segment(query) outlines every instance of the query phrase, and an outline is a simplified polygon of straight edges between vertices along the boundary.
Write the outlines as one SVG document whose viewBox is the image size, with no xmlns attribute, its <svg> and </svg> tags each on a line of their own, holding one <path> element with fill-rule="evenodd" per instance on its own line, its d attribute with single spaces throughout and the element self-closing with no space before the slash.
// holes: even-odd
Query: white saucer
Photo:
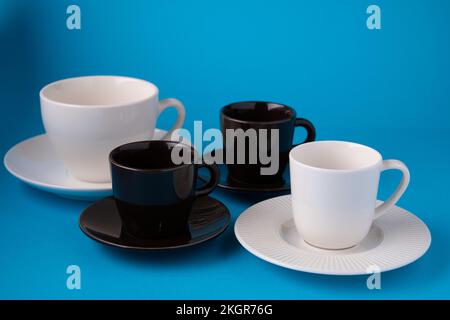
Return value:
<svg viewBox="0 0 450 320">
<path fill-rule="evenodd" d="M 359 275 L 374 272 L 371 268 L 376 266 L 380 272 L 396 269 L 411 263 L 421 257 L 429 248 L 431 241 L 431 235 L 426 225 L 418 218 L 404 209 L 394 206 L 386 214 L 375 221 L 368 235 L 361 243 L 354 247 L 342 250 L 330 250 L 320 249 L 307 244 L 295 228 L 291 211 L 291 195 L 285 195 L 260 202 L 244 211 L 237 220 L 235 226 L 235 235 L 243 247 L 256 256 L 271 263 L 284 267 L 300 271 L 322 274 L 339 275 Z"/>
<path fill-rule="evenodd" d="M 24 182 L 36 188 L 68 198 L 80 200 L 95 200 L 106 197 L 112 194 L 112 187 L 111 183 L 92 183 L 78 180 L 70 175 L 64 167 L 62 161 L 58 158 L 52 145 L 46 134 L 42 134 L 24 141 L 11 148 L 6 154 L 4 158 L 4 164 L 8 171 L 13 175 Z M 154 139 L 160 139 L 167 131 L 156 129 Z M 182 141 L 189 144 L 184 138 Z"/>
</svg>

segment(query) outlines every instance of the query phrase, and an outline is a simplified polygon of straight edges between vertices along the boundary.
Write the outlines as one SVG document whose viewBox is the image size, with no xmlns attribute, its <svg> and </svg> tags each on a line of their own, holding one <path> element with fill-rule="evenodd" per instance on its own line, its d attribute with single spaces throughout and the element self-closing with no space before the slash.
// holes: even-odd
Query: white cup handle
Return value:
<svg viewBox="0 0 450 320">
<path fill-rule="evenodd" d="M 177 110 L 177 118 L 175 123 L 169 131 L 161 138 L 162 140 L 170 138 L 173 132 L 174 131 L 182 127 L 184 123 L 185 117 L 185 112 L 184 105 L 178 100 L 174 98 L 169 98 L 160 101 L 158 106 L 159 112 L 160 115 L 164 110 L 168 108 L 173 107 Z"/>
<path fill-rule="evenodd" d="M 393 169 L 400 170 L 402 173 L 402 178 L 397 188 L 393 194 L 382 204 L 375 208 L 375 212 L 374 219 L 378 218 L 385 214 L 387 210 L 394 205 L 398 201 L 405 191 L 409 183 L 410 179 L 410 174 L 408 169 L 406 165 L 402 162 L 398 160 L 384 160 L 382 164 L 381 172 L 382 171 Z"/>
</svg>

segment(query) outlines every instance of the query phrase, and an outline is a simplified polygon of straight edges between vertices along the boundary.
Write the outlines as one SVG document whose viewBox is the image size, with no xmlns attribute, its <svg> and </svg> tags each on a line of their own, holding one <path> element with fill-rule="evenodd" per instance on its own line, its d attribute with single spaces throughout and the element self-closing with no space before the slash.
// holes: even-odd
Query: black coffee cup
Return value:
<svg viewBox="0 0 450 320">
<path fill-rule="evenodd" d="M 200 164 L 194 164 L 195 151 L 192 147 L 176 142 L 155 140 L 149 141 L 135 142 L 119 146 L 110 153 L 110 162 L 112 179 L 113 193 L 124 227 L 129 234 L 141 237 L 158 238 L 163 238 L 182 234 L 188 231 L 188 219 L 195 198 L 209 194 L 217 185 L 219 178 L 219 172 L 216 165 Z M 206 167 L 210 173 L 210 180 L 201 187 L 196 189 L 197 174 L 200 167 Z M 171 155 L 175 148 L 180 155 L 187 153 L 190 163 L 175 164 Z"/>
<path fill-rule="evenodd" d="M 226 161 L 229 173 L 228 179 L 241 183 L 253 185 L 262 185 L 282 183 L 283 179 L 282 176 L 288 162 L 289 156 L 289 152 L 293 146 L 293 137 L 295 127 L 302 127 L 306 129 L 307 133 L 307 137 L 302 143 L 314 141 L 316 135 L 314 126 L 309 120 L 302 118 L 297 118 L 295 110 L 289 106 L 277 103 L 258 101 L 249 101 L 247 102 L 238 102 L 227 105 L 221 109 L 220 117 L 224 146 L 224 160 L 226 160 L 226 153 L 233 152 L 231 158 L 233 159 L 232 164 Z M 259 155 L 260 136 L 257 135 L 256 145 L 251 145 L 250 139 L 245 139 L 245 160 L 244 164 L 238 164 L 238 138 L 227 138 L 226 129 L 241 129 L 245 132 L 249 129 L 255 129 L 258 133 L 260 129 L 267 129 L 267 148 L 270 155 L 277 150 L 271 149 L 271 130 L 277 129 L 279 138 L 278 145 L 278 169 L 276 173 L 268 175 L 261 174 L 261 168 L 268 167 L 271 165 L 262 163 L 258 157 L 257 162 L 252 164 L 249 158 L 249 151 L 256 147 Z"/>
</svg>

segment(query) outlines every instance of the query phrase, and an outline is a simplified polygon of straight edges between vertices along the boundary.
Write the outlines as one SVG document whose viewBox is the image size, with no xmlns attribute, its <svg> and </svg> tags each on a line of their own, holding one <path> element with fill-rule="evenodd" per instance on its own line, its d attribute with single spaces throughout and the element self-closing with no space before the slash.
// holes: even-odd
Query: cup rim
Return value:
<svg viewBox="0 0 450 320">
<path fill-rule="evenodd" d="M 234 121 L 239 123 L 248 124 L 248 123 L 255 124 L 275 124 L 287 122 L 294 120 L 297 116 L 296 110 L 293 108 L 285 104 L 276 102 L 259 100 L 248 100 L 244 101 L 238 101 L 230 103 L 221 108 L 220 113 L 223 117 Z M 273 104 L 281 106 L 292 111 L 293 115 L 293 117 L 288 118 L 279 120 L 267 121 L 260 121 L 244 120 L 233 117 L 225 114 L 224 110 L 231 107 L 233 105 L 240 104 L 242 103 L 260 103 Z"/>
<path fill-rule="evenodd" d="M 191 146 L 181 142 L 169 140 L 140 140 L 142 141 L 137 141 L 124 144 L 117 147 L 112 150 L 109 155 L 109 160 L 110 164 L 122 169 L 129 171 L 135 172 L 146 173 L 154 173 L 169 172 L 178 170 L 194 164 L 195 163 L 185 163 L 171 167 L 163 168 L 151 168 L 145 169 L 128 166 L 119 163 L 112 157 L 116 154 L 120 152 L 119 148 L 127 147 L 135 144 L 148 143 L 157 143 L 172 144 L 181 145 L 191 150 L 195 154 L 196 150 Z"/>
<path fill-rule="evenodd" d="M 147 100 L 159 95 L 159 90 L 157 86 L 150 82 L 145 80 L 133 77 L 124 76 L 116 75 L 89 75 L 87 76 L 71 77 L 54 81 L 46 85 L 40 90 L 39 95 L 42 100 L 63 106 L 68 107 L 79 108 L 83 109 L 90 108 L 114 108 L 132 105 L 141 103 Z M 107 78 L 126 79 L 135 81 L 143 83 L 151 88 L 153 91 L 152 93 L 142 98 L 131 100 L 125 103 L 98 104 L 80 104 L 63 102 L 59 100 L 48 97 L 46 91 L 50 88 L 54 86 L 68 81 L 88 79 L 93 79 L 95 78 Z"/>
<path fill-rule="evenodd" d="M 289 153 L 289 160 L 303 167 L 320 172 L 333 173 L 338 174 L 353 173 L 367 171 L 371 170 L 376 167 L 380 166 L 383 160 L 382 156 L 380 152 L 368 146 L 358 143 L 349 141 L 333 140 L 321 140 L 319 141 L 314 141 L 306 143 L 301 144 L 291 149 Z M 307 147 L 312 144 L 341 144 L 357 146 L 373 152 L 377 158 L 373 163 L 359 168 L 349 169 L 339 169 L 323 168 L 307 164 L 293 157 L 293 153 L 297 150 Z"/>
</svg>

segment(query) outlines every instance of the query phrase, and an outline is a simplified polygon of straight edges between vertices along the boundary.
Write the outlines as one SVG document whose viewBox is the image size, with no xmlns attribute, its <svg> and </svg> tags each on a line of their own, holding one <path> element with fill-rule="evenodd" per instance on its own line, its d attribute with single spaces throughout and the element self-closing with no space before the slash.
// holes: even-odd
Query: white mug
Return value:
<svg viewBox="0 0 450 320">
<path fill-rule="evenodd" d="M 306 242 L 316 247 L 328 249 L 342 249 L 351 247 L 356 245 L 364 239 L 368 233 L 374 219 L 381 217 L 392 206 L 397 202 L 407 188 L 410 178 L 408 168 L 399 160 L 383 160 L 379 152 L 369 147 L 355 143 L 340 141 L 318 141 L 300 145 L 292 149 L 289 154 L 293 216 L 296 228 Z M 403 175 L 400 183 L 395 192 L 383 204 L 376 206 L 380 172 L 390 169 L 396 169 L 401 171 Z"/>
<path fill-rule="evenodd" d="M 76 178 L 85 181 L 102 183 L 111 181 L 108 158 L 110 151 L 120 145 L 131 142 L 143 140 L 151 140 L 154 135 L 156 121 L 160 113 L 168 107 L 175 107 L 178 113 L 175 124 L 164 137 L 170 137 L 171 133 L 182 126 L 185 118 L 184 104 L 173 98 L 158 101 L 158 89 L 154 84 L 140 79 L 118 76 L 88 76 L 86 77 L 70 78 L 52 83 L 46 86 L 40 91 L 41 111 L 43 122 L 46 132 L 69 173 Z"/>
</svg>

